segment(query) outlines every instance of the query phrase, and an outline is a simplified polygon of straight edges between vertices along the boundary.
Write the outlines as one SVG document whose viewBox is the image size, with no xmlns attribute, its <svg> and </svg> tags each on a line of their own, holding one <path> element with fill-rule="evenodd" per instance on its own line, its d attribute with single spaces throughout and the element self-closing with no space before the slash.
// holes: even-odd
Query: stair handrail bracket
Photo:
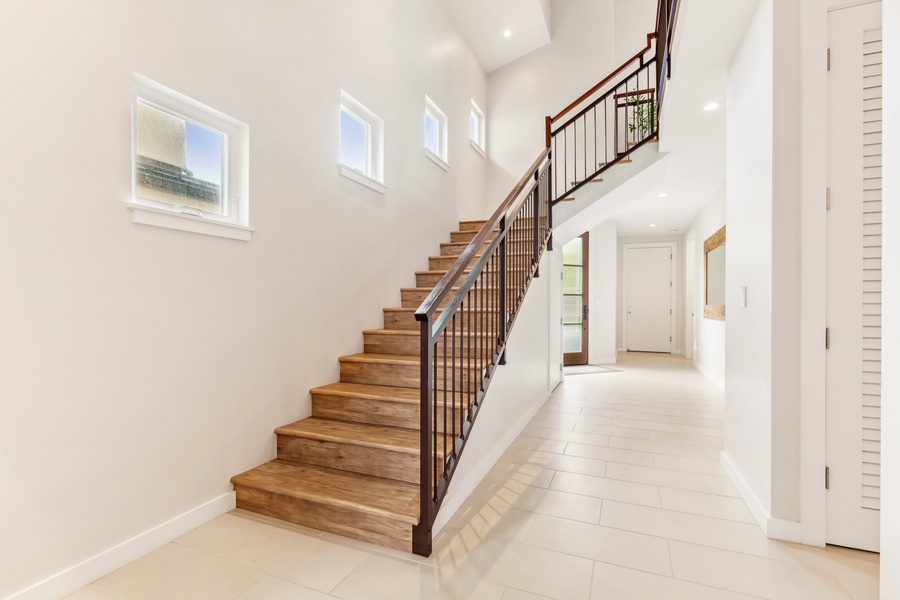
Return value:
<svg viewBox="0 0 900 600">
<path fill-rule="evenodd" d="M 530 282 L 539 275 L 538 268 L 544 248 L 550 248 L 552 231 L 551 202 L 552 161 L 549 149 L 544 149 L 503 202 L 475 235 L 456 261 L 416 311 L 415 317 L 420 323 L 420 518 L 413 530 L 413 552 L 425 556 L 431 555 L 433 525 L 496 367 L 504 363 L 506 341 Z"/>
</svg>

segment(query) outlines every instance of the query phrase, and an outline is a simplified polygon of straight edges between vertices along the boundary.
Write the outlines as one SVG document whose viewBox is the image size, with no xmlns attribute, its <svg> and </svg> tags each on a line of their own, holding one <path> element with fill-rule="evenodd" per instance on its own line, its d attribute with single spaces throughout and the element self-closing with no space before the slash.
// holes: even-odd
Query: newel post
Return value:
<svg viewBox="0 0 900 600">
<path fill-rule="evenodd" d="M 432 452 L 432 425 L 434 413 L 431 398 L 433 383 L 432 368 L 434 348 L 431 338 L 432 323 L 430 315 L 417 315 L 417 320 L 421 316 L 420 327 L 420 514 L 419 523 L 413 529 L 413 552 L 418 555 L 428 557 L 432 552 L 432 528 L 435 518 L 434 488 L 432 471 L 434 463 Z"/>
</svg>

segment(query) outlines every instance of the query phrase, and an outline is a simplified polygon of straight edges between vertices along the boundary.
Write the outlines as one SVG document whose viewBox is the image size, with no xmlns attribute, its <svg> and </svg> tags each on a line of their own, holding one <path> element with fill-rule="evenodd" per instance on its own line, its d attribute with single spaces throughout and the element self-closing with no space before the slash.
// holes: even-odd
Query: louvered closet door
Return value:
<svg viewBox="0 0 900 600">
<path fill-rule="evenodd" d="M 827 464 L 831 475 L 827 495 L 827 543 L 875 551 L 879 550 L 880 468 L 881 292 L 881 29 L 881 2 L 829 12 L 829 41 L 832 66 L 828 75 L 829 122 L 828 173 L 831 206 L 827 216 L 827 323 L 830 333 L 830 348 L 827 352 Z"/>
</svg>

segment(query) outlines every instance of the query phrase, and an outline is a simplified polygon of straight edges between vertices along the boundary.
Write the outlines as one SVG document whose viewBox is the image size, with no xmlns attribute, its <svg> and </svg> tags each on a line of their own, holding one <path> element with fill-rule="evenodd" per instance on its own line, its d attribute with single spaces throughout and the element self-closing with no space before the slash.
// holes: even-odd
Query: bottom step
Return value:
<svg viewBox="0 0 900 600">
<path fill-rule="evenodd" d="M 315 529 L 326 531 L 407 552 L 412 552 L 412 527 L 419 522 L 419 486 L 397 481 L 309 465 L 298 465 L 279 460 L 275 460 L 231 478 L 237 497 L 237 507 Z"/>
</svg>

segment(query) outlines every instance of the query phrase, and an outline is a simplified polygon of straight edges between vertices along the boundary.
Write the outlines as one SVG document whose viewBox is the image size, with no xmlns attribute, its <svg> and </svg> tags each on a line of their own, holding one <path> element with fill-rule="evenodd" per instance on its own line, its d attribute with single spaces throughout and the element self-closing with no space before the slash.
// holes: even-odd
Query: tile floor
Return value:
<svg viewBox="0 0 900 600">
<path fill-rule="evenodd" d="M 427 560 L 235 510 L 68 596 L 68 600 L 324 600 L 491 599 L 514 600 L 615 600 L 878 599 L 879 555 L 837 548 L 822 549 L 767 540 L 718 463 L 724 416 L 722 394 L 683 359 L 657 355 L 621 354 L 618 371 L 569 376 L 435 540 L 435 553 Z"/>
</svg>

